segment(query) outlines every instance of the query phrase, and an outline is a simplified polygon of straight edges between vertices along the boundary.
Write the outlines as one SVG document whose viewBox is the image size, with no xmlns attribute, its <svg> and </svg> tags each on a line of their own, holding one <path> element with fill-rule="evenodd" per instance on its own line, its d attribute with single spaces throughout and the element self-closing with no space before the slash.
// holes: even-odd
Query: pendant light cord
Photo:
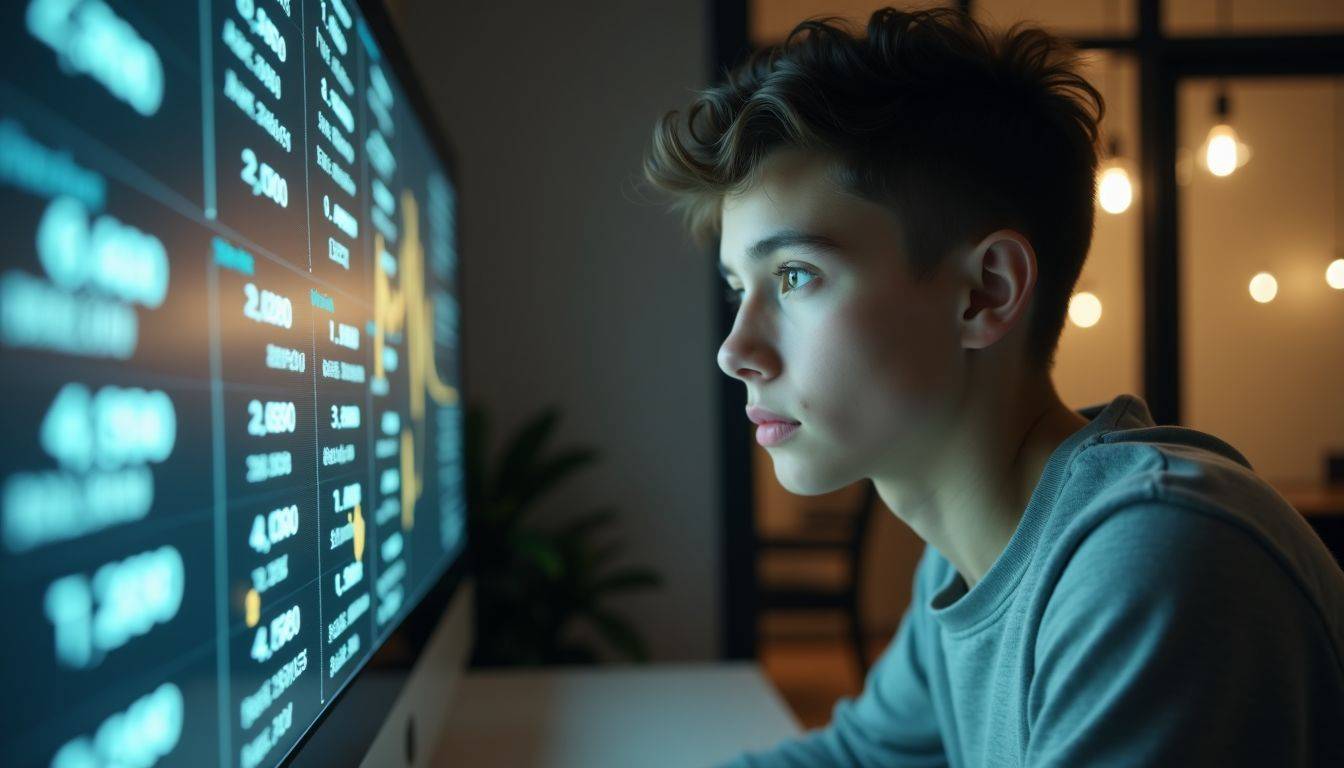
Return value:
<svg viewBox="0 0 1344 768">
<path fill-rule="evenodd" d="M 1232 16 L 1230 0 L 1216 0 L 1215 16 L 1215 25 L 1220 37 L 1229 37 L 1231 32 Z M 1215 100 L 1215 111 L 1220 121 L 1227 122 L 1230 110 L 1225 77 L 1221 76 L 1217 79 L 1217 84 Z"/>
<path fill-rule="evenodd" d="M 1333 179 L 1331 199 L 1332 203 L 1333 234 L 1335 258 L 1344 258 L 1344 238 L 1341 238 L 1340 191 L 1341 186 L 1340 181 L 1344 175 L 1341 171 L 1341 158 L 1344 154 L 1341 150 L 1341 145 L 1344 141 L 1344 127 L 1341 123 L 1341 103 L 1344 99 L 1344 77 L 1335 77 L 1333 81 L 1332 117 L 1333 139 L 1332 143 Z"/>
<path fill-rule="evenodd" d="M 1115 72 L 1117 65 L 1118 52 L 1112 50 L 1106 52 L 1105 87 L 1107 95 L 1112 102 L 1108 107 L 1109 124 L 1113 126 L 1118 125 L 1116 106 L 1120 99 L 1115 87 L 1117 79 Z M 1118 9 L 1118 0 L 1105 0 L 1105 12 L 1106 22 L 1110 32 L 1114 36 L 1119 36 Z M 1110 140 L 1106 144 L 1106 150 L 1110 160 L 1120 154 L 1119 140 L 1117 136 L 1118 131 L 1107 129 Z"/>
</svg>

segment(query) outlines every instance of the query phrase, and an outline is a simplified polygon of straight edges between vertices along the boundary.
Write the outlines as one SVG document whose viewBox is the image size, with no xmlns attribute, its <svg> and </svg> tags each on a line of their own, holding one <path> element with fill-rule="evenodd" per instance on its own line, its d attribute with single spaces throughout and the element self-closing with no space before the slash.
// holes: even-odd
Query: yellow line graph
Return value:
<svg viewBox="0 0 1344 768">
<path fill-rule="evenodd" d="M 456 404 L 459 396 L 457 389 L 441 380 L 434 361 L 433 304 L 426 295 L 425 258 L 418 227 L 418 206 L 413 194 L 406 189 L 400 199 L 403 235 L 397 254 L 398 286 L 394 287 L 382 264 L 385 242 L 382 233 L 375 235 L 373 361 L 375 382 L 386 380 L 384 356 L 388 335 L 403 337 L 406 354 L 409 424 L 403 424 L 400 438 L 401 464 L 401 526 L 408 531 L 414 525 L 414 506 L 422 493 L 426 397 L 441 405 Z"/>
<path fill-rule="evenodd" d="M 361 504 L 356 504 L 352 512 L 347 514 L 347 520 L 351 523 L 353 530 L 352 543 L 353 541 L 353 552 L 354 556 L 357 561 L 362 561 L 365 544 L 366 534 L 366 524 L 361 511 Z"/>
</svg>

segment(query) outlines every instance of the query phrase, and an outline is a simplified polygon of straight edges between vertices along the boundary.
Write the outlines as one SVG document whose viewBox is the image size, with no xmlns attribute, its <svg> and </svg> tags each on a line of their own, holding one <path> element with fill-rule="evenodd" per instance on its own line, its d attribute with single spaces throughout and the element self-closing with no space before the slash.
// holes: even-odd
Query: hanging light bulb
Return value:
<svg viewBox="0 0 1344 768">
<path fill-rule="evenodd" d="M 1098 297 L 1089 292 L 1083 291 L 1074 294 L 1070 300 L 1068 308 L 1069 319 L 1077 326 L 1081 328 L 1090 328 L 1099 322 L 1102 311 L 1102 306 Z"/>
<path fill-rule="evenodd" d="M 1107 149 L 1108 159 L 1098 168 L 1096 183 L 1096 197 L 1099 204 L 1106 213 L 1119 214 L 1127 210 L 1133 201 L 1135 192 L 1129 165 L 1121 155 L 1120 142 L 1119 137 L 1111 136 Z M 1114 83 L 1116 78 L 1114 73 L 1118 62 L 1116 54 L 1112 53 L 1106 57 L 1104 89 L 1108 99 L 1118 96 Z M 1117 16 L 1114 0 L 1108 16 Z"/>
<path fill-rule="evenodd" d="M 1128 164 L 1120 155 L 1120 140 L 1112 138 L 1110 145 L 1110 158 L 1098 169 L 1097 186 L 1097 198 L 1103 210 L 1112 214 L 1121 214 L 1129 208 L 1134 198 L 1134 188 L 1129 171 Z"/>
<path fill-rule="evenodd" d="M 1267 303 L 1273 300 L 1277 294 L 1278 286 L 1277 281 L 1269 272 L 1259 272 L 1250 280 L 1249 289 L 1252 298 L 1259 303 Z"/>
<path fill-rule="evenodd" d="M 1344 258 L 1341 258 L 1333 260 L 1326 269 L 1325 276 L 1327 284 L 1332 288 L 1338 290 L 1344 290 Z"/>
<path fill-rule="evenodd" d="M 1112 214 L 1121 214 L 1129 208 L 1133 199 L 1133 187 L 1127 170 L 1119 163 L 1113 161 L 1101 171 L 1098 184 L 1098 197 L 1103 210 Z"/>
<path fill-rule="evenodd" d="M 1221 84 L 1215 100 L 1215 112 L 1218 122 L 1210 131 L 1205 142 L 1203 152 L 1205 165 L 1209 172 L 1216 176 L 1223 177 L 1229 176 L 1238 168 L 1246 164 L 1250 158 L 1250 147 L 1241 142 L 1228 120 L 1229 108 L 1229 99 Z"/>
<path fill-rule="evenodd" d="M 1205 164 L 1209 171 L 1216 176 L 1225 177 L 1234 172 L 1237 166 L 1237 137 L 1234 130 L 1228 124 L 1219 124 L 1212 128 L 1206 140 L 1205 157 Z"/>
</svg>

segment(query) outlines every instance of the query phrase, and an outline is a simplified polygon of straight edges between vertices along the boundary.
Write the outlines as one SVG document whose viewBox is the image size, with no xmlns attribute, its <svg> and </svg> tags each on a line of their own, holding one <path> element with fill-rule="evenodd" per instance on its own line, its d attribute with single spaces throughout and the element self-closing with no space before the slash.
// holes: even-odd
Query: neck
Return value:
<svg viewBox="0 0 1344 768">
<path fill-rule="evenodd" d="M 1048 378 L 1009 396 L 964 402 L 940 449 L 915 470 L 873 477 L 878 494 L 892 511 L 952 563 L 971 588 L 978 583 L 1003 552 L 1015 532 L 1051 453 L 1069 436 L 1088 423 L 1086 419 L 1062 404 Z"/>
</svg>

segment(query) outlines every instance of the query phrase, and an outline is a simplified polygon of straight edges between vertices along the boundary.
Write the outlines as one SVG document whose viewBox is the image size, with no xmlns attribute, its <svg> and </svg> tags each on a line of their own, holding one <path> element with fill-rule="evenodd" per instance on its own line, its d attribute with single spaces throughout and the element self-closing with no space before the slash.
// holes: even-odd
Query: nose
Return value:
<svg viewBox="0 0 1344 768">
<path fill-rule="evenodd" d="M 751 325 L 745 311 L 739 311 L 732 329 L 719 348 L 716 359 L 721 370 L 730 377 L 745 381 L 759 381 L 768 380 L 778 375 L 780 364 L 778 354 Z"/>
</svg>

